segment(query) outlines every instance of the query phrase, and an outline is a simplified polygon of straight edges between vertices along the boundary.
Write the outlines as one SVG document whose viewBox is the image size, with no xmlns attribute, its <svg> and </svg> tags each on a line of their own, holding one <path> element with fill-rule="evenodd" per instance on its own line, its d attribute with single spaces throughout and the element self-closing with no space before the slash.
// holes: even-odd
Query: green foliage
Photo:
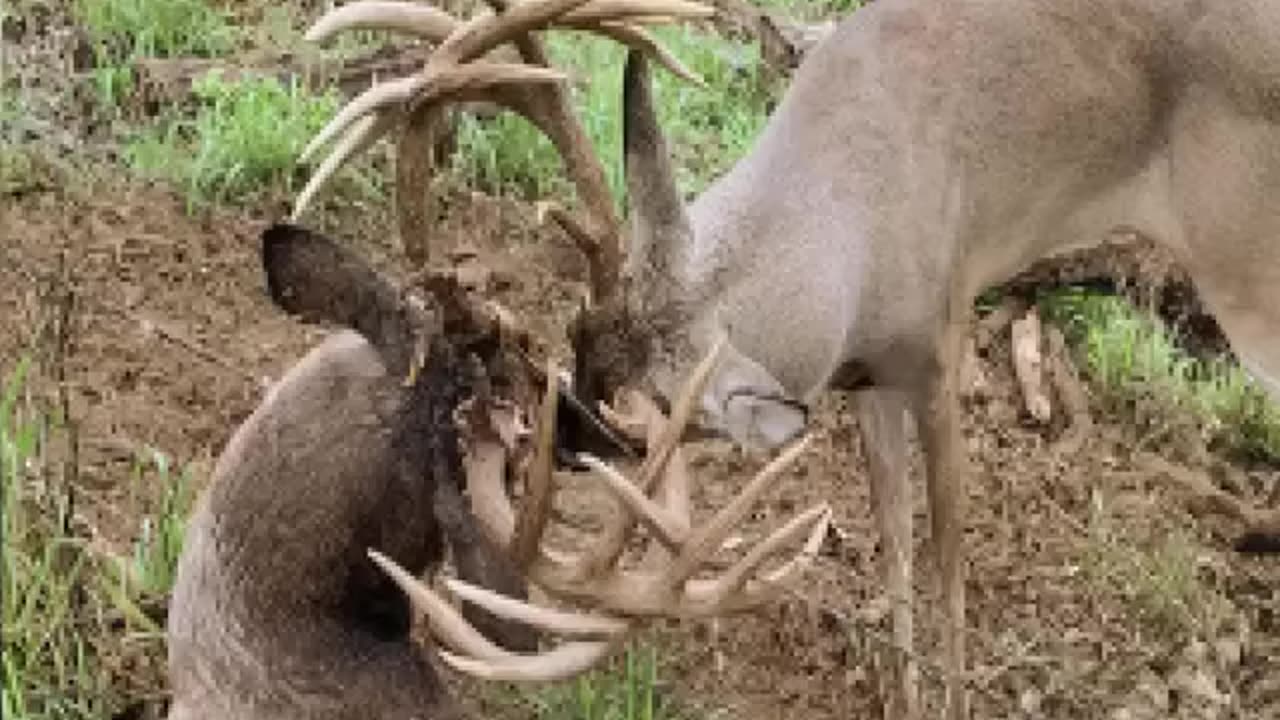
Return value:
<svg viewBox="0 0 1280 720">
<path fill-rule="evenodd" d="M 30 413 L 21 395 L 27 364 L 25 359 L 7 379 L 0 395 L 0 473 L 3 558 L 0 598 L 3 621 L 3 662 L 0 666 L 0 708 L 5 718 L 100 717 L 106 713 L 100 698 L 109 685 L 97 661 L 92 643 L 75 610 L 84 602 L 81 591 L 89 570 L 87 557 L 75 541 L 64 536 L 71 512 L 69 495 L 47 471 L 46 444 L 49 429 L 41 418 Z"/>
<path fill-rule="evenodd" d="M 236 33 L 226 14 L 216 9 L 205 0 L 76 0 L 72 7 L 76 18 L 87 30 L 93 45 L 95 62 L 92 75 L 99 101 L 105 108 L 116 108 L 134 88 L 132 61 L 146 57 L 216 56 L 231 51 L 236 39 Z"/>
<path fill-rule="evenodd" d="M 537 720 L 676 720 L 689 717 L 669 698 L 663 697 L 658 677 L 659 667 L 656 649 L 652 647 L 638 648 L 633 646 L 628 648 L 625 656 L 611 667 L 591 671 L 569 682 L 555 684 L 533 690 L 520 690 L 506 701 L 532 709 Z"/>
<path fill-rule="evenodd" d="M 747 150 L 763 126 L 769 95 L 759 74 L 759 49 L 680 26 L 655 30 L 660 41 L 708 83 L 702 90 L 655 66 L 652 73 L 658 113 L 673 153 L 681 189 L 688 194 L 698 192 Z M 490 190 L 507 190 L 538 197 L 571 192 L 562 172 L 560 159 L 551 145 L 535 128 L 514 114 L 505 113 L 492 121 L 462 120 L 454 166 L 468 179 Z M 547 39 L 552 65 L 588 82 L 573 87 L 574 105 L 606 169 L 606 177 L 614 198 L 622 198 L 625 192 L 621 164 L 621 77 L 626 51 L 613 42 L 595 37 L 552 32 Z"/>
<path fill-rule="evenodd" d="M 295 162 L 303 147 L 334 113 L 339 105 L 336 90 L 322 95 L 313 94 L 296 81 L 285 87 L 275 78 L 250 78 L 230 83 L 212 73 L 196 83 L 195 92 L 199 105 L 193 119 L 173 118 L 139 134 L 128 144 L 125 155 L 131 167 L 145 176 L 173 181 L 182 186 L 191 204 L 199 205 L 249 199 L 271 183 L 282 183 L 287 190 L 293 187 Z"/>
<path fill-rule="evenodd" d="M 75 15 L 88 31 L 95 45 L 100 63 L 114 64 L 142 57 L 216 56 L 231 50 L 237 37 L 227 15 L 204 0 L 77 0 L 74 5 Z"/>
<path fill-rule="evenodd" d="M 185 474 L 174 483 L 168 475 L 168 463 L 155 456 L 150 460 L 163 489 L 155 514 L 146 515 L 131 558 L 120 560 L 95 550 L 72 533 L 72 490 L 58 474 L 59 463 L 48 454 L 58 427 L 22 394 L 28 361 L 23 360 L 0 388 L 0 518 L 3 563 L 0 567 L 0 611 L 3 621 L 3 659 L 0 663 L 0 710 L 5 718 L 33 719 L 114 717 L 125 705 L 125 690 L 117 672 L 133 653 L 159 654 L 163 626 L 141 608 L 169 589 L 190 498 Z M 125 568 L 132 581 L 121 582 Z"/>
<path fill-rule="evenodd" d="M 1273 460 L 1280 459 L 1280 410 L 1241 368 L 1226 359 L 1202 360 L 1186 355 L 1159 321 L 1118 297 L 1093 294 L 1076 290 L 1063 290 L 1045 297 L 1040 305 L 1046 316 L 1063 326 L 1070 340 L 1083 356 L 1088 373 L 1105 390 L 1124 403 L 1154 393 L 1187 410 L 1205 423 L 1214 440 L 1230 450 Z"/>
</svg>

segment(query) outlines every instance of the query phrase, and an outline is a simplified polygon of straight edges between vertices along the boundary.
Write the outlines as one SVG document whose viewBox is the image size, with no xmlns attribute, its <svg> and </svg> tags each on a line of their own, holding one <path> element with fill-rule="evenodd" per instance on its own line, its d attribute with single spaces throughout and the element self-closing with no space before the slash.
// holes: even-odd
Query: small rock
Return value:
<svg viewBox="0 0 1280 720">
<path fill-rule="evenodd" d="M 1239 667 L 1241 663 L 1243 655 L 1243 644 L 1237 638 L 1223 638 L 1218 640 L 1214 644 L 1215 654 L 1222 668 L 1226 670 L 1232 670 Z"/>
<path fill-rule="evenodd" d="M 1020 709 L 1027 715 L 1039 717 L 1043 700 L 1043 694 L 1038 689 L 1030 688 L 1021 693 L 1019 700 Z"/>
</svg>

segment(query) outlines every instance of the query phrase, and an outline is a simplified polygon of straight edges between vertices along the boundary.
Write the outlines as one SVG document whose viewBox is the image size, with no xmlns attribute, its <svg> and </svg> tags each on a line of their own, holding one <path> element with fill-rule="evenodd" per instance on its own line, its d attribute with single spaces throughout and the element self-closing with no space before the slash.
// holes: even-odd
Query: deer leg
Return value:
<svg viewBox="0 0 1280 720">
<path fill-rule="evenodd" d="M 961 304 L 953 304 L 951 314 L 941 331 L 916 413 L 926 459 L 926 475 L 931 521 L 932 545 L 937 561 L 946 616 L 943 638 L 948 716 L 953 720 L 964 720 L 968 715 L 964 693 L 965 645 L 965 557 L 962 544 L 966 494 L 967 458 L 963 444 L 959 398 L 959 368 L 963 349 L 964 331 L 968 328 L 967 315 L 955 311 Z"/>
<path fill-rule="evenodd" d="M 890 661 L 892 689 L 885 705 L 885 717 L 890 719 L 915 718 L 917 703 L 917 669 L 912 659 L 913 644 L 912 533 L 912 509 L 905 425 L 907 406 L 906 397 L 895 391 L 876 389 L 859 391 L 852 397 L 867 460 L 871 486 L 871 501 L 881 540 L 880 565 L 881 578 L 891 604 L 892 635 L 894 646 L 890 651 Z"/>
</svg>

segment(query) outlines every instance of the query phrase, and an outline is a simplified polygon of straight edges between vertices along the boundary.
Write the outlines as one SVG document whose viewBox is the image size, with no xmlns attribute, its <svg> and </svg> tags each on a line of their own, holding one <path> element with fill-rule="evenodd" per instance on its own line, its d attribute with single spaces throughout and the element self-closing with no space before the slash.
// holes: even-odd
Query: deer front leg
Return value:
<svg viewBox="0 0 1280 720">
<path fill-rule="evenodd" d="M 912 508 L 905 421 L 908 407 L 905 396 L 895 391 L 875 389 L 860 391 L 853 395 L 854 407 L 867 460 L 871 487 L 871 500 L 881 540 L 880 565 L 881 580 L 891 604 L 892 639 L 894 644 L 887 665 L 891 670 L 891 691 L 885 702 L 884 716 L 890 720 L 916 718 L 917 698 L 917 669 L 913 659 Z"/>
<path fill-rule="evenodd" d="M 916 415 L 926 460 L 926 474 L 932 533 L 931 544 L 936 555 L 945 607 L 946 625 L 942 633 L 946 675 L 946 702 L 949 719 L 962 720 L 968 717 L 965 693 L 965 556 L 963 544 L 966 493 L 967 457 L 963 443 L 958 390 L 964 333 L 968 326 L 967 314 L 954 312 L 954 308 L 964 305 L 953 304 L 952 317 L 943 325 L 926 378 Z"/>
</svg>

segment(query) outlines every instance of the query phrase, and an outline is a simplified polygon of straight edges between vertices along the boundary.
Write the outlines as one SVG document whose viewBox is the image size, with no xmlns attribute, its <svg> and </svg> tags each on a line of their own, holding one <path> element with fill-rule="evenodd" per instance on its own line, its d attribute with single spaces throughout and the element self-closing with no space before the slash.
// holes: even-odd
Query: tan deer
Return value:
<svg viewBox="0 0 1280 720">
<path fill-rule="evenodd" d="M 686 207 L 673 181 L 640 54 L 629 58 L 625 84 L 625 159 L 632 232 L 625 256 L 590 174 L 565 155 L 589 216 L 585 227 L 556 215 L 592 255 L 594 295 L 576 326 L 576 394 L 600 399 L 629 384 L 670 397 L 677 378 L 712 344 L 727 336 L 728 347 L 702 398 L 700 424 L 753 447 L 774 447 L 802 431 L 808 405 L 829 386 L 856 389 L 855 405 L 866 448 L 895 640 L 904 649 L 912 648 L 910 515 L 904 416 L 914 416 L 924 444 L 932 537 L 949 622 L 943 633 L 950 717 L 965 717 L 965 563 L 963 544 L 967 470 L 957 396 L 961 349 L 975 294 L 1050 254 L 1100 243 L 1115 231 L 1136 232 L 1164 245 L 1185 265 L 1243 364 L 1273 395 L 1280 394 L 1280 4 L 1266 0 L 1011 0 L 1007 2 L 898 0 L 870 5 L 844 20 L 806 56 L 751 152 Z M 910 716 L 916 711 L 915 668 L 903 653 L 888 714 Z M 422 144 L 409 135 L 401 143 L 401 183 L 422 181 Z M 424 226 L 411 220 L 423 189 L 419 183 L 401 201 L 405 244 L 417 243 Z M 412 115 L 428 127 L 426 108 Z"/>
</svg>

